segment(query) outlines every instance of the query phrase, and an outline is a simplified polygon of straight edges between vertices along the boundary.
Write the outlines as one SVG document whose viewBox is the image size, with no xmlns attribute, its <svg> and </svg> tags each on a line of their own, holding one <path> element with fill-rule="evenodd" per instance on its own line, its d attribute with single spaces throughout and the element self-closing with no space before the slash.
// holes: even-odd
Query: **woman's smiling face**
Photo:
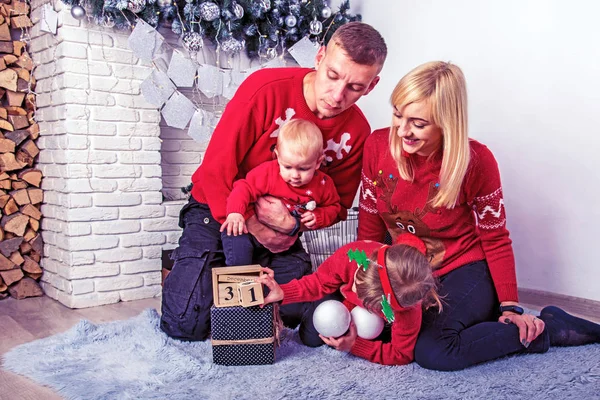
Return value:
<svg viewBox="0 0 600 400">
<path fill-rule="evenodd" d="M 393 123 L 396 128 L 396 133 L 402 140 L 402 146 L 404 151 L 409 154 L 416 154 L 422 156 L 427 156 L 442 147 L 443 140 L 443 133 L 441 129 L 432 122 L 429 104 L 424 100 L 419 102 L 411 103 L 399 109 L 394 105 Z"/>
</svg>

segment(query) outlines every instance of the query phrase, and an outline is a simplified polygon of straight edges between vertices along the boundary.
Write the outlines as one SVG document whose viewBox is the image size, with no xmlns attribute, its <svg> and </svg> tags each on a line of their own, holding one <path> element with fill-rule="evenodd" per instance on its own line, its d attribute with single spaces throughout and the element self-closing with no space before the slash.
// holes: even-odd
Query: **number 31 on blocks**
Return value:
<svg viewBox="0 0 600 400">
<path fill-rule="evenodd" d="M 253 281 L 254 278 L 262 275 L 261 265 L 248 265 L 244 266 L 225 267 L 213 268 L 213 297 L 215 307 L 223 307 L 242 306 L 247 307 L 259 305 L 264 303 L 263 289 L 261 284 Z"/>
</svg>

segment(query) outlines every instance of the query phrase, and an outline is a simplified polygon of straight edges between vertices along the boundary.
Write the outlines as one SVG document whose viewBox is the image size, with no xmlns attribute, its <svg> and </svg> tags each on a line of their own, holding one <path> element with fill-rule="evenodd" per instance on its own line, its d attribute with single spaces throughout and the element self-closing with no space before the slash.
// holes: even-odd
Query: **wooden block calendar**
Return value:
<svg viewBox="0 0 600 400">
<path fill-rule="evenodd" d="M 229 307 L 241 305 L 245 307 L 259 305 L 264 303 L 264 299 L 262 285 L 252 280 L 262 274 L 261 265 L 247 265 L 245 266 L 221 267 L 213 268 L 213 297 L 215 307 Z"/>
</svg>

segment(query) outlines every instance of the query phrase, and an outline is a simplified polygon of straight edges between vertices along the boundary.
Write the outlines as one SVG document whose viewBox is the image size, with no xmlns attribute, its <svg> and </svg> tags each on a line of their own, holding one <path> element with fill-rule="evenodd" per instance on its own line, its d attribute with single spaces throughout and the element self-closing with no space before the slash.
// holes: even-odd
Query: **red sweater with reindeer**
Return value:
<svg viewBox="0 0 600 400">
<path fill-rule="evenodd" d="M 284 295 L 282 304 L 318 300 L 329 294 L 339 290 L 345 299 L 344 303 L 350 311 L 356 306 L 364 307 L 363 303 L 352 289 L 354 284 L 355 274 L 359 267 L 355 261 L 350 261 L 348 253 L 349 250 L 364 250 L 368 257 L 377 249 L 381 247 L 381 243 L 370 241 L 357 241 L 348 244 L 335 251 L 333 255 L 326 259 L 314 273 L 281 285 Z M 412 307 L 394 309 L 394 321 L 391 326 L 391 342 L 385 342 L 365 339 L 357 337 L 351 350 L 352 354 L 366 359 L 372 362 L 388 365 L 403 365 L 412 362 L 414 358 L 414 349 L 420 328 L 422 319 L 421 303 Z"/>
<path fill-rule="evenodd" d="M 286 206 L 291 212 L 295 210 L 297 205 L 305 204 L 310 201 L 315 201 L 317 208 L 313 210 L 316 224 L 312 229 L 318 229 L 332 225 L 336 220 L 341 210 L 339 199 L 335 186 L 330 178 L 320 171 L 316 170 L 312 180 L 301 187 L 294 187 L 285 182 L 280 173 L 280 167 L 277 159 L 262 164 L 252 170 L 247 174 L 245 179 L 240 179 L 235 182 L 227 202 L 227 214 L 233 213 L 246 214 L 249 205 L 254 202 L 261 196 L 268 194 L 281 199 Z M 298 209 L 300 215 L 304 210 Z"/>
<path fill-rule="evenodd" d="M 399 178 L 397 166 L 389 150 L 388 138 L 389 128 L 374 131 L 365 146 L 360 203 L 358 238 L 382 241 L 387 230 L 394 240 L 401 233 L 410 232 L 421 238 L 427 246 L 427 255 L 437 276 L 441 276 L 461 266 L 475 261 L 486 260 L 500 301 L 518 301 L 514 255 L 506 221 L 500 176 L 496 160 L 488 148 L 475 140 L 470 140 L 471 158 L 456 206 L 452 209 L 430 207 L 429 202 L 437 192 L 442 158 L 439 152 L 430 158 L 411 154 L 410 161 L 414 168 L 414 181 L 410 182 Z"/>
<path fill-rule="evenodd" d="M 260 164 L 273 159 L 273 153 L 280 126 L 292 118 L 300 118 L 314 122 L 320 129 L 323 135 L 326 160 L 319 170 L 331 177 L 337 189 L 342 207 L 338 218 L 345 219 L 347 209 L 351 207 L 359 185 L 364 143 L 370 133 L 370 126 L 356 104 L 335 117 L 322 120 L 316 117 L 307 105 L 303 92 L 303 79 L 313 69 L 301 68 L 265 68 L 252 74 L 241 84 L 232 100 L 228 104 L 213 134 L 201 164 L 192 177 L 193 186 L 191 194 L 199 202 L 208 204 L 214 218 L 221 223 L 225 221 L 227 199 L 237 179 L 244 178 L 249 171 Z"/>
</svg>

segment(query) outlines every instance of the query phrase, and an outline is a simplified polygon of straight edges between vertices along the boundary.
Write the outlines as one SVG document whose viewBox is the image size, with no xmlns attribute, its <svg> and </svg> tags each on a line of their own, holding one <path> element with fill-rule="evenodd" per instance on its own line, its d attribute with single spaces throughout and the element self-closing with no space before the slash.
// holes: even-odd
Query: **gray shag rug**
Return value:
<svg viewBox="0 0 600 400">
<path fill-rule="evenodd" d="M 159 316 L 155 309 L 148 309 L 132 319 L 96 325 L 84 319 L 67 332 L 18 346 L 4 355 L 4 368 L 32 379 L 53 389 L 67 399 L 276 399 L 290 398 L 299 399 L 445 399 L 600 399 L 600 344 L 572 348 L 553 348 L 547 354 L 510 357 L 457 372 L 439 372 L 422 369 L 414 363 L 406 366 L 385 367 L 326 347 L 313 349 L 301 345 L 295 331 L 284 330 L 274 365 L 259 366 L 229 367 L 212 364 L 211 341 L 191 343 L 171 340 L 159 328 Z"/>
</svg>

